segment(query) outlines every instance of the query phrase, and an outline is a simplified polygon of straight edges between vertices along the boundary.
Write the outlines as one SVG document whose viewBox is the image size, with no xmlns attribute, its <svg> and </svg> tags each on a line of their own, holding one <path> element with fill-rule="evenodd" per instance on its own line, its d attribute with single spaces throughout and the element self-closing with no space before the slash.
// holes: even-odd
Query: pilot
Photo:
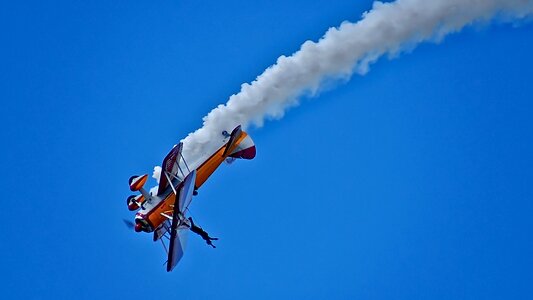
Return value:
<svg viewBox="0 0 533 300">
<path fill-rule="evenodd" d="M 201 236 L 206 242 L 206 243 L 214 248 L 216 248 L 216 246 L 212 244 L 213 239 L 214 240 L 218 240 L 218 238 L 214 237 L 210 237 L 206 231 L 205 231 L 200 227 L 195 225 L 191 217 L 187 218 L 190 222 L 190 230 L 195 233 Z"/>
</svg>

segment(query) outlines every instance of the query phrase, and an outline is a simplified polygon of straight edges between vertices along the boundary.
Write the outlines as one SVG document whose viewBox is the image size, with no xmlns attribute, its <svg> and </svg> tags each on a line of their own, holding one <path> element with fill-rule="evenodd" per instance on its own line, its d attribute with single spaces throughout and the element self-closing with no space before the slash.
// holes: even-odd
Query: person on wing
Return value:
<svg viewBox="0 0 533 300">
<path fill-rule="evenodd" d="M 214 248 L 216 248 L 216 246 L 212 244 L 213 239 L 214 240 L 218 240 L 218 238 L 214 237 L 210 237 L 209 234 L 200 227 L 195 225 L 191 217 L 187 218 L 190 222 L 190 230 L 195 233 L 201 236 L 206 242 L 206 243 Z"/>
</svg>

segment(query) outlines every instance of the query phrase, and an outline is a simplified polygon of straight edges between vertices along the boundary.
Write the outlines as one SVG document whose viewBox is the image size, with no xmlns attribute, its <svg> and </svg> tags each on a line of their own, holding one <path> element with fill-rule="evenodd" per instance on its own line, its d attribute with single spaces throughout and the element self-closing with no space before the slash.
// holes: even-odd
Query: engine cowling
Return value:
<svg viewBox="0 0 533 300">
<path fill-rule="evenodd" d="M 148 174 L 146 174 L 142 176 L 134 176 L 130 177 L 129 182 L 131 192 L 132 191 L 137 191 L 141 189 L 143 187 L 147 180 L 148 176 Z"/>
<path fill-rule="evenodd" d="M 142 232 L 140 231 L 146 232 L 150 232 L 152 231 L 150 227 L 150 226 L 146 220 L 141 218 L 137 218 L 136 220 L 135 218 L 135 223 L 134 230 L 137 232 Z"/>
</svg>

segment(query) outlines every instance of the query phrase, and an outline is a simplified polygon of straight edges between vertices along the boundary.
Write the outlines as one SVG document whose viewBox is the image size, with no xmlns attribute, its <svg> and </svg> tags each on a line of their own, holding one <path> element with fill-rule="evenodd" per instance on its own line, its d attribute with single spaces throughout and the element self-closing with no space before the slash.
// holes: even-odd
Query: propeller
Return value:
<svg viewBox="0 0 533 300">
<path fill-rule="evenodd" d="M 134 222 L 133 222 L 129 220 L 123 219 L 124 224 L 125 222 L 126 227 L 128 227 L 130 229 L 134 229 L 135 225 Z"/>
</svg>

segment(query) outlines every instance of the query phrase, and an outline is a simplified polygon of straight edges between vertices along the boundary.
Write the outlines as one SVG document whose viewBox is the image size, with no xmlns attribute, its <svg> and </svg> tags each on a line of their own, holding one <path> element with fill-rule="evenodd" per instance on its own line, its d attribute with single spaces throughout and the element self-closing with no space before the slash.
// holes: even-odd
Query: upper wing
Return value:
<svg viewBox="0 0 533 300">
<path fill-rule="evenodd" d="M 182 209 L 186 209 L 192 199 L 196 177 L 196 170 L 193 170 L 185 179 L 179 190 L 177 199 L 178 203 L 174 205 L 173 215 L 171 227 L 170 245 L 169 247 L 167 265 L 167 272 L 170 272 L 177 264 L 183 255 L 184 247 L 184 240 L 180 236 L 180 232 L 185 228 L 181 227 L 181 217 L 185 217 Z"/>
<path fill-rule="evenodd" d="M 170 242 L 170 246 L 168 254 L 167 267 L 167 272 L 173 271 L 173 269 L 184 255 L 185 244 L 185 240 L 183 235 L 184 231 L 188 227 L 176 226 L 176 228 L 172 228 L 172 230 Z"/>
<path fill-rule="evenodd" d="M 174 146 L 170 152 L 167 155 L 163 161 L 158 190 L 158 196 L 162 194 L 166 189 L 169 183 L 168 178 L 172 178 L 169 174 L 176 176 L 179 170 L 179 163 L 183 146 L 183 143 L 180 142 L 179 144 Z"/>
<path fill-rule="evenodd" d="M 194 192 L 196 177 L 196 170 L 193 170 L 186 178 L 182 187 L 179 193 L 178 202 L 178 207 L 180 212 L 184 214 L 186 209 L 187 209 L 192 200 L 192 197 Z"/>
</svg>

